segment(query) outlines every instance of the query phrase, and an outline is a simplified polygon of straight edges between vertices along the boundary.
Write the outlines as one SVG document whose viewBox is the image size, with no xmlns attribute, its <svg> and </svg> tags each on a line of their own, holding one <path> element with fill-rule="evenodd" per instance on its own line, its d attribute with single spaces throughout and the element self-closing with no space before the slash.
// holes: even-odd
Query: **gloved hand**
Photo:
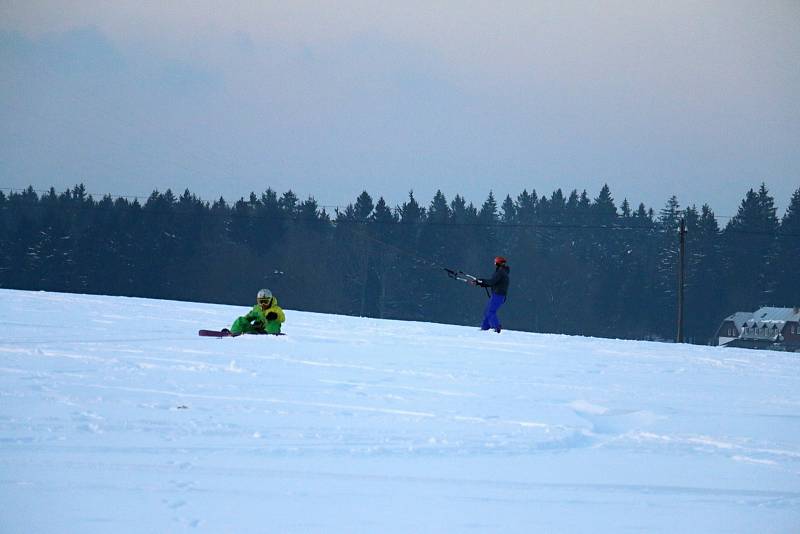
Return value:
<svg viewBox="0 0 800 534">
<path fill-rule="evenodd" d="M 263 330 L 264 328 L 264 324 L 262 321 L 258 320 L 257 320 L 252 323 L 252 327 L 257 330 Z"/>
<path fill-rule="evenodd" d="M 267 320 L 269 321 L 273 321 L 277 319 L 278 317 L 277 313 L 275 312 L 269 312 L 266 316 Z"/>
</svg>

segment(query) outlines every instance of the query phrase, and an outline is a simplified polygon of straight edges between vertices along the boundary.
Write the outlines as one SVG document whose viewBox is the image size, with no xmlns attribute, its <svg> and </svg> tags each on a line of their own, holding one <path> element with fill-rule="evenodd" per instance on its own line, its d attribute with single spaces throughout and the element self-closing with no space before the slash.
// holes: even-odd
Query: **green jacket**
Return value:
<svg viewBox="0 0 800 534">
<path fill-rule="evenodd" d="M 265 331 L 271 334 L 280 333 L 281 329 L 281 325 L 285 320 L 285 315 L 282 309 L 278 305 L 277 299 L 273 296 L 271 306 L 264 311 L 258 303 L 244 316 L 237 318 L 230 329 L 232 333 L 236 334 L 245 333 L 256 333 L 260 331 Z M 271 321 L 267 320 L 266 316 L 271 312 L 276 313 L 277 318 Z"/>
</svg>

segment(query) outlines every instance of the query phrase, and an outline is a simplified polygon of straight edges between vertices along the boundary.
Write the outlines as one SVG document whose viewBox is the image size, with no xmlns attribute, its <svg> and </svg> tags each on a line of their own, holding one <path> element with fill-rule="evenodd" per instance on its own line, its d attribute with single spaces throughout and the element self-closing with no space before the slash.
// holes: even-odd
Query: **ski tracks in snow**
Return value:
<svg viewBox="0 0 800 534">
<path fill-rule="evenodd" d="M 246 308 L 89 296 L 0 291 L 0 439 L 0 495 L 21 500 L 72 494 L 84 497 L 71 518 L 86 531 L 135 530 L 124 525 L 149 526 L 159 530 L 220 529 L 223 515 L 214 502 L 238 512 L 242 521 L 256 520 L 252 511 L 267 505 L 279 530 L 382 530 L 414 530 L 413 518 L 394 509 L 393 503 L 429 517 L 435 509 L 465 527 L 522 532 L 531 523 L 497 522 L 499 517 L 530 519 L 529 508 L 554 531 L 589 531 L 563 523 L 564 518 L 602 515 L 621 528 L 626 524 L 651 531 L 679 505 L 711 515 L 739 517 L 742 527 L 765 523 L 779 527 L 798 517 L 797 479 L 800 474 L 800 399 L 796 358 L 780 354 L 512 332 L 499 335 L 461 327 L 287 312 L 286 337 L 196 338 L 197 328 L 226 326 Z M 126 502 L 133 513 L 114 516 L 92 506 L 98 494 L 111 492 Z M 62 317 L 58 327 L 45 332 L 35 326 L 42 305 Z M 355 498 L 367 523 L 350 523 L 335 512 Z M 135 501 L 163 510 L 138 525 Z M 301 517 L 294 502 L 317 508 L 319 521 Z M 135 334 L 108 325 L 135 321 Z M 195 318 L 165 329 L 166 317 Z M 412 493 L 423 500 L 402 500 Z"/>
</svg>

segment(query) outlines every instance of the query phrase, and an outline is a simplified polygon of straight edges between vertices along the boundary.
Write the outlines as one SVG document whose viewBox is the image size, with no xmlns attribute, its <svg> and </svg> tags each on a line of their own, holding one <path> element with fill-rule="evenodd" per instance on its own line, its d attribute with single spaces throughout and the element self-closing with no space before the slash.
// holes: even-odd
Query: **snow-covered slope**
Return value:
<svg viewBox="0 0 800 534">
<path fill-rule="evenodd" d="M 510 332 L 480 332 L 477 328 L 366 319 L 288 311 L 284 337 L 198 338 L 197 329 L 225 327 L 248 308 L 139 299 L 0 290 L 0 532 L 465 532 L 800 532 L 800 357 L 790 354 Z"/>
</svg>

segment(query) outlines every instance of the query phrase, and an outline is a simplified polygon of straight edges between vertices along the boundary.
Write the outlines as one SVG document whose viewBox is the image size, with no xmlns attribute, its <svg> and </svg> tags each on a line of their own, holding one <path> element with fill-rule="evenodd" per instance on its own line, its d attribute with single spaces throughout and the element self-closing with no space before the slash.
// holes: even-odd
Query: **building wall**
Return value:
<svg viewBox="0 0 800 534">
<path fill-rule="evenodd" d="M 717 345 L 723 345 L 735 339 L 739 336 L 739 331 L 732 321 L 724 321 L 720 327 L 717 332 Z"/>
<path fill-rule="evenodd" d="M 800 345 L 800 323 L 796 322 L 787 322 L 782 332 L 784 338 L 784 342 L 788 345 Z"/>
</svg>

